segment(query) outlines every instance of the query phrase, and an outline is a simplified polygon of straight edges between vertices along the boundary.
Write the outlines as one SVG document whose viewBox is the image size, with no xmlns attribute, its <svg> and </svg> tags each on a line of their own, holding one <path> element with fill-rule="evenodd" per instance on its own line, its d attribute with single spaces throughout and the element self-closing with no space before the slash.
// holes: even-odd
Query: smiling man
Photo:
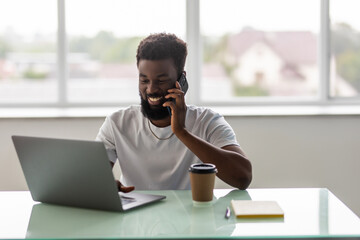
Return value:
<svg viewBox="0 0 360 240">
<path fill-rule="evenodd" d="M 187 53 L 187 44 L 173 34 L 160 33 L 151 35 L 141 41 L 138 47 L 136 56 L 139 75 L 139 91 L 141 104 L 122 109 L 108 116 L 99 131 L 96 139 L 104 142 L 112 166 L 118 159 L 122 173 L 121 178 L 117 183 L 120 191 L 127 192 L 135 188 L 139 190 L 163 190 L 190 189 L 190 181 L 188 170 L 191 164 L 204 162 L 215 164 L 218 170 L 217 176 L 225 182 L 236 188 L 245 189 L 249 186 L 252 178 L 252 171 L 251 164 L 237 142 L 234 131 L 222 116 L 209 109 L 185 104 L 184 96 L 187 90 L 186 73 L 184 69 Z"/>
</svg>

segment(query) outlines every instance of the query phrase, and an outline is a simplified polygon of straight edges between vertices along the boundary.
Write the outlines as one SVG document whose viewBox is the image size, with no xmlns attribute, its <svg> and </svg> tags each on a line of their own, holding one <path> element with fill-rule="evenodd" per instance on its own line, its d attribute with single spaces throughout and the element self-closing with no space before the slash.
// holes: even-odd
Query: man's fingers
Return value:
<svg viewBox="0 0 360 240">
<path fill-rule="evenodd" d="M 175 85 L 177 89 L 183 90 L 182 89 L 180 83 L 177 81 L 176 81 Z"/>
<path fill-rule="evenodd" d="M 119 182 L 121 181 L 116 180 L 117 188 L 118 186 L 118 191 L 126 193 L 133 191 L 135 188 L 134 186 L 130 186 L 128 187 L 124 186 Z"/>
<path fill-rule="evenodd" d="M 126 193 L 133 191 L 135 188 L 134 186 L 124 187 L 126 186 L 121 186 L 120 191 Z"/>
</svg>

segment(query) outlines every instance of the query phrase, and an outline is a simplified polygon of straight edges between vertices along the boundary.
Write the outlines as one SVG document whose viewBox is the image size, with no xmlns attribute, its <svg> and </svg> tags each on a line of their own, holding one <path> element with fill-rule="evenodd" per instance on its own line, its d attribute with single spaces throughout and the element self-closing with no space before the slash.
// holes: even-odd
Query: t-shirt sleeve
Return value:
<svg viewBox="0 0 360 240">
<path fill-rule="evenodd" d="M 110 117 L 107 117 L 104 122 L 99 131 L 96 137 L 96 141 L 101 141 L 103 142 L 108 155 L 109 160 L 114 163 L 115 163 L 117 159 L 117 155 L 116 150 L 114 136 L 112 126 L 112 121 Z"/>
<path fill-rule="evenodd" d="M 218 147 L 222 147 L 230 145 L 235 145 L 239 146 L 239 144 L 237 141 L 235 133 L 232 128 L 220 114 L 214 113 L 214 114 L 210 120 L 209 123 L 207 131 L 207 137 L 209 142 Z"/>
</svg>

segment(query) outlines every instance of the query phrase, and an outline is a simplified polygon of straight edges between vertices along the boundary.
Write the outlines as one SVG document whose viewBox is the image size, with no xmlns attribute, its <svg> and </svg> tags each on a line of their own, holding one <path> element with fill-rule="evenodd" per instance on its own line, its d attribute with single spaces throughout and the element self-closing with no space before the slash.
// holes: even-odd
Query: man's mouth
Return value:
<svg viewBox="0 0 360 240">
<path fill-rule="evenodd" d="M 151 105 L 160 105 L 162 102 L 163 97 L 162 96 L 160 97 L 148 97 L 148 103 Z"/>
</svg>

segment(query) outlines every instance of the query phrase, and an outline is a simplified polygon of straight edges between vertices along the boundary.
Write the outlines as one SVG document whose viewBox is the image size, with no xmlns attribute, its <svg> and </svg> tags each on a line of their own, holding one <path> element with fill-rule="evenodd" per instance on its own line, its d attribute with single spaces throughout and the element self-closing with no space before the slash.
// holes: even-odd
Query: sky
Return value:
<svg viewBox="0 0 360 240">
<path fill-rule="evenodd" d="M 173 32 L 180 36 L 185 36 L 185 18 L 186 0 L 72 0 L 66 2 L 66 20 L 67 32 L 71 34 L 92 36 L 101 30 L 113 31 L 117 36 L 142 36 L 156 32 Z M 317 33 L 319 29 L 320 0 L 209 0 L 200 0 L 200 8 L 201 30 L 204 35 L 211 36 L 220 36 L 225 33 L 237 33 L 244 27 L 249 26 L 261 30 L 274 31 L 307 30 Z M 0 0 L 0 33 L 9 28 L 21 34 L 46 33 L 55 33 L 57 28 L 57 0 Z M 336 21 L 346 21 L 360 30 L 360 18 L 358 12 L 360 1 L 356 0 L 331 0 L 331 20 Z"/>
</svg>

